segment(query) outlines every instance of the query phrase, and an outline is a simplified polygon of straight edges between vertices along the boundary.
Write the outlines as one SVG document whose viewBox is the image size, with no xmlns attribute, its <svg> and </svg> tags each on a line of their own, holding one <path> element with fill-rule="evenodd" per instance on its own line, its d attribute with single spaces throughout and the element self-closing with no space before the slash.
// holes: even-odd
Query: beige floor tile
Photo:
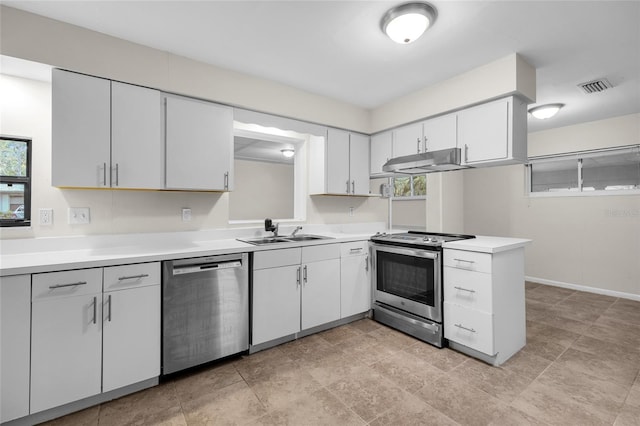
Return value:
<svg viewBox="0 0 640 426">
<path fill-rule="evenodd" d="M 636 362 L 624 361 L 618 360 L 612 357 L 603 357 L 571 348 L 569 348 L 556 360 L 555 365 L 559 368 L 565 368 L 580 374 L 589 374 L 600 378 L 604 380 L 614 381 L 624 386 L 628 386 L 632 385 L 640 369 L 640 365 Z"/>
<path fill-rule="evenodd" d="M 560 302 L 564 300 L 576 291 L 557 287 L 541 285 L 537 287 L 532 289 L 526 293 L 527 300 L 528 299 L 543 303 L 547 305 L 553 305 Z"/>
<path fill-rule="evenodd" d="M 509 403 L 517 397 L 533 380 L 533 378 L 514 373 L 506 369 L 494 367 L 480 361 L 473 359 L 469 359 L 459 366 L 453 369 L 450 374 L 467 383 L 497 398 L 506 403 Z"/>
<path fill-rule="evenodd" d="M 401 401 L 373 421 L 369 423 L 372 426 L 412 426 L 416 425 L 435 426 L 455 426 L 460 424 L 446 416 L 417 397 L 413 395 L 407 395 Z"/>
<path fill-rule="evenodd" d="M 640 408 L 635 406 L 625 405 L 616 419 L 614 426 L 640 426 Z"/>
<path fill-rule="evenodd" d="M 431 385 L 425 387 L 417 392 L 417 396 L 442 413 L 461 424 L 466 425 L 486 425 L 498 418 L 501 412 L 507 410 L 508 406 L 496 398 L 451 375 L 444 375 Z"/>
<path fill-rule="evenodd" d="M 366 425 L 366 422 L 362 419 L 339 400 L 330 392 L 323 388 L 303 397 L 280 409 L 270 412 L 268 416 L 259 419 L 256 423 L 263 425 L 334 425 L 355 426 Z"/>
<path fill-rule="evenodd" d="M 376 342 L 368 346 L 361 346 L 353 348 L 349 350 L 354 358 L 358 359 L 366 365 L 372 365 L 385 359 L 386 359 L 402 349 L 392 344 L 376 338 Z"/>
<path fill-rule="evenodd" d="M 465 355 L 448 348 L 438 348 L 423 342 L 419 342 L 403 350 L 429 363 L 445 372 L 451 371 L 452 369 L 466 361 L 469 357 Z"/>
<path fill-rule="evenodd" d="M 572 331 L 546 323 L 540 322 L 536 322 L 529 325 L 527 331 L 527 341 L 532 340 L 530 341 L 538 340 L 546 342 L 550 342 L 559 344 L 565 347 L 569 347 L 580 337 L 580 333 Z"/>
<path fill-rule="evenodd" d="M 395 385 L 379 373 L 370 369 L 371 374 L 358 374 L 342 378 L 326 388 L 330 391 L 364 420 L 370 422 L 407 397 L 407 393 Z"/>
<path fill-rule="evenodd" d="M 640 326 L 631 324 L 603 315 L 582 333 L 583 335 L 591 337 L 615 344 L 621 345 L 636 350 L 640 350 Z"/>
<path fill-rule="evenodd" d="M 625 402 L 628 406 L 629 405 L 640 408 L 640 373 L 636 379 L 636 380 L 629 393 Z"/>
<path fill-rule="evenodd" d="M 280 347 L 281 351 L 287 358 L 295 361 L 304 360 L 320 360 L 327 356 L 337 353 L 341 353 L 341 349 L 328 342 L 327 340 L 319 335 L 312 335 L 285 344 Z"/>
<path fill-rule="evenodd" d="M 186 425 L 179 398 L 176 393 L 173 383 L 169 382 L 104 404 L 100 407 L 99 424 L 104 426 L 111 425 L 118 426 L 147 424 L 170 425 Z"/>
<path fill-rule="evenodd" d="M 635 363 L 640 367 L 640 352 L 635 348 L 611 342 L 588 336 L 583 335 L 574 342 L 571 347 L 575 349 L 595 355 L 603 359 L 610 359 L 621 362 Z"/>
<path fill-rule="evenodd" d="M 521 350 L 508 360 L 501 366 L 504 370 L 533 379 L 537 378 L 545 369 L 551 365 L 552 361 L 525 350 Z"/>
<path fill-rule="evenodd" d="M 522 351 L 554 362 L 568 347 L 552 341 L 543 337 L 537 337 L 533 336 L 531 337 L 527 337 L 527 341 L 525 346 Z"/>
<path fill-rule="evenodd" d="M 368 333 L 376 330 L 385 326 L 369 318 L 364 319 L 355 321 L 347 325 L 348 327 L 353 328 L 364 333 Z"/>
<path fill-rule="evenodd" d="M 173 382 L 177 395 L 182 400 L 192 399 L 238 382 L 242 382 L 243 378 L 237 371 L 232 362 L 224 362 L 226 363 L 216 365 L 206 369 L 178 377 Z"/>
<path fill-rule="evenodd" d="M 443 374 L 442 370 L 438 369 L 425 360 L 414 355 L 408 352 L 401 351 L 392 355 L 388 358 L 371 366 L 371 368 L 384 376 L 401 388 L 411 393 L 415 392 L 430 383 L 432 383 Z"/>
<path fill-rule="evenodd" d="M 343 327 L 338 327 L 322 332 L 317 335 L 328 342 L 333 345 L 339 344 L 344 341 L 359 335 L 363 334 L 362 331 L 352 327 L 342 326 Z"/>
<path fill-rule="evenodd" d="M 510 406 L 505 409 L 488 424 L 488 426 L 545 426 L 549 424 L 533 417 L 511 406 Z"/>
<path fill-rule="evenodd" d="M 369 375 L 374 371 L 360 360 L 353 356 L 340 353 L 336 353 L 326 357 L 321 360 L 309 362 L 298 362 L 298 364 L 303 370 L 307 372 L 319 383 L 323 386 L 328 386 L 345 378 L 361 375 Z"/>
<path fill-rule="evenodd" d="M 271 410 L 281 408 L 295 400 L 316 391 L 322 387 L 308 372 L 294 364 L 275 368 L 272 372 L 254 378 L 248 382 L 249 386 L 265 407 Z"/>
<path fill-rule="evenodd" d="M 243 382 L 239 382 L 194 399 L 188 400 L 182 402 L 185 417 L 187 421 L 188 425 L 202 425 L 206 424 L 225 425 L 248 423 L 265 415 L 267 411 L 250 388 Z"/>
<path fill-rule="evenodd" d="M 250 381 L 264 375 L 272 373 L 276 368 L 280 367 L 284 368 L 295 365 L 295 362 L 278 347 L 269 349 L 243 357 L 233 363 L 236 369 L 245 380 Z"/>
</svg>

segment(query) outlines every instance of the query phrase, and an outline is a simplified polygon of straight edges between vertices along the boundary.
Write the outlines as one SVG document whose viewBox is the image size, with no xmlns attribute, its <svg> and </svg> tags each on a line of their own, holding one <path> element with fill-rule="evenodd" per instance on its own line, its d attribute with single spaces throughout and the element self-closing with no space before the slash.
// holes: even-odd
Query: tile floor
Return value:
<svg viewBox="0 0 640 426">
<path fill-rule="evenodd" d="M 223 362 L 197 372 L 175 378 L 156 387 L 58 419 L 50 425 L 219 425 L 236 424 L 265 425 L 421 425 L 640 425 L 640 302 L 528 283 L 526 287 L 528 343 L 524 349 L 498 369 L 449 349 L 440 350 L 367 319 L 359 321 L 248 356 Z"/>
</svg>

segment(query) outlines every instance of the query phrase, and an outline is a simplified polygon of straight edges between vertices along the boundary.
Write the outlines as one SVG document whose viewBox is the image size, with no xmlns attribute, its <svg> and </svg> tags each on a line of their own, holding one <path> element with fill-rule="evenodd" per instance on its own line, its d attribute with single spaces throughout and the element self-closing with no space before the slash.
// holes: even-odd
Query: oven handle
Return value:
<svg viewBox="0 0 640 426">
<path fill-rule="evenodd" d="M 408 316 L 399 314 L 389 309 L 384 309 L 384 314 L 391 316 L 404 322 L 408 322 L 414 325 L 425 329 L 434 334 L 437 334 L 439 330 L 439 326 L 435 324 L 431 324 L 416 320 Z"/>
<path fill-rule="evenodd" d="M 384 245 L 375 243 L 371 245 L 373 251 L 385 252 L 404 255 L 432 259 L 437 261 L 440 257 L 440 251 L 407 248 L 396 246 Z"/>
</svg>

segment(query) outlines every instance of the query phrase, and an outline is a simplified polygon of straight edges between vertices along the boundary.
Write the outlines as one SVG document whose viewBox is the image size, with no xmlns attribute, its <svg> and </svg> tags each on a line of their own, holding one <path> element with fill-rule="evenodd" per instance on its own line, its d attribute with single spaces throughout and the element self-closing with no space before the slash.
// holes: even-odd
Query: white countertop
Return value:
<svg viewBox="0 0 640 426">
<path fill-rule="evenodd" d="M 368 240 L 376 232 L 383 229 L 376 226 L 370 230 L 365 227 L 308 226 L 301 233 L 319 235 L 331 238 L 321 240 L 260 245 L 254 245 L 236 240 L 236 238 L 255 238 L 263 235 L 254 229 L 233 229 L 214 231 L 202 231 L 169 233 L 41 238 L 0 241 L 0 276 L 4 276 L 96 267 L 177 259 L 243 252 L 250 252 L 275 249 Z"/>
<path fill-rule="evenodd" d="M 514 249 L 524 247 L 533 241 L 529 239 L 514 238 L 485 236 L 476 236 L 476 238 L 443 243 L 443 248 L 464 250 L 477 252 L 492 253 L 497 253 Z"/>
</svg>

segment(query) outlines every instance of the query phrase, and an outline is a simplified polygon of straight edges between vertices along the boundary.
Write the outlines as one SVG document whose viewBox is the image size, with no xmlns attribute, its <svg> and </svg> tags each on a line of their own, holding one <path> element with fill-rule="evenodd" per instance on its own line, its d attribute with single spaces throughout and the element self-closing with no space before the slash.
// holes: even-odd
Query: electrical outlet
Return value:
<svg viewBox="0 0 640 426">
<path fill-rule="evenodd" d="M 354 207 L 349 207 L 349 216 L 354 216 Z"/>
<path fill-rule="evenodd" d="M 68 208 L 68 223 L 72 225 L 79 224 L 90 224 L 90 208 L 86 207 L 84 208 Z"/>
<path fill-rule="evenodd" d="M 191 209 L 189 208 L 182 208 L 182 220 L 183 222 L 187 222 L 191 221 Z"/>
<path fill-rule="evenodd" d="M 53 224 L 53 209 L 51 208 L 43 208 L 39 209 L 39 224 L 42 225 L 49 226 Z"/>
</svg>

